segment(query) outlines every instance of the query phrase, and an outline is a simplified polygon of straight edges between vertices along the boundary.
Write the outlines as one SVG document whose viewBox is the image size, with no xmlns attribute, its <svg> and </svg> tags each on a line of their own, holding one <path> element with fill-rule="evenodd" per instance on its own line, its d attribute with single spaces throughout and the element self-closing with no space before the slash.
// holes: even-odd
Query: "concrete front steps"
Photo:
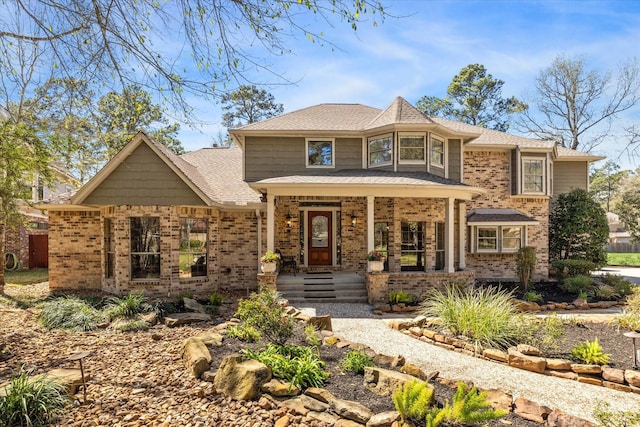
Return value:
<svg viewBox="0 0 640 427">
<path fill-rule="evenodd" d="M 367 294 L 366 285 L 363 278 L 356 273 L 350 272 L 324 272 L 318 271 L 316 272 L 298 273 L 297 275 L 289 274 L 281 274 L 277 279 L 277 290 L 283 293 L 284 298 L 288 299 L 292 303 L 309 303 L 313 302 L 322 303 L 367 303 Z"/>
</svg>

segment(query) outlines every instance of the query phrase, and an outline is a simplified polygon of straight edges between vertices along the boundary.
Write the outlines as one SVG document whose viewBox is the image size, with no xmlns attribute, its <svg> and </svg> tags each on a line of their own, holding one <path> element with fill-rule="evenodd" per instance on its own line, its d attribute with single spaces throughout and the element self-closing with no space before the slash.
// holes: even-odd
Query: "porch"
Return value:
<svg viewBox="0 0 640 427">
<path fill-rule="evenodd" d="M 366 303 L 368 300 L 366 283 L 361 275 L 354 272 L 334 271 L 314 271 L 295 274 L 279 274 L 276 280 L 276 286 L 278 291 L 282 293 L 284 297 L 293 303 L 333 303 L 337 302 L 346 303 Z"/>
</svg>

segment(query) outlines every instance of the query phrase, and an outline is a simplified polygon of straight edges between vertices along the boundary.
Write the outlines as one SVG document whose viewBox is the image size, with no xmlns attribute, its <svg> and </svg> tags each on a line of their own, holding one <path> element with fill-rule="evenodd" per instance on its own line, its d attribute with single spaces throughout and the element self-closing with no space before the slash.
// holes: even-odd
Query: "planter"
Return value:
<svg viewBox="0 0 640 427">
<path fill-rule="evenodd" d="M 375 273 L 382 272 L 384 269 L 384 262 L 385 261 L 382 260 L 378 261 L 368 261 L 368 267 L 369 271 Z"/>
<path fill-rule="evenodd" d="M 261 263 L 261 271 L 264 273 L 273 273 L 276 271 L 277 267 L 277 263 L 270 262 L 272 263 Z"/>
</svg>

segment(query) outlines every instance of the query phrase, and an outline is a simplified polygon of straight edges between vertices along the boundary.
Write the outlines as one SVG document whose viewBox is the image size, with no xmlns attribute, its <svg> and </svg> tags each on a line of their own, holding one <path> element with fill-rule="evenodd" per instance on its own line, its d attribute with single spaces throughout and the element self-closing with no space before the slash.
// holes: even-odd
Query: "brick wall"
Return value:
<svg viewBox="0 0 640 427">
<path fill-rule="evenodd" d="M 257 285 L 256 275 L 258 271 L 257 222 L 254 212 L 220 212 L 216 209 L 158 206 L 120 206 L 105 208 L 100 212 L 50 212 L 50 283 L 51 289 L 61 291 L 102 290 L 119 295 L 125 295 L 131 292 L 142 292 L 151 297 L 174 297 L 182 292 L 190 292 L 199 296 L 205 296 L 217 290 L 226 291 L 256 289 Z M 161 257 L 160 278 L 130 280 L 130 217 L 155 216 L 160 218 L 160 245 Z M 207 276 L 187 278 L 180 278 L 179 267 L 180 217 L 206 218 L 209 224 L 208 245 Z M 103 249 L 104 233 L 104 218 L 110 218 L 113 224 L 115 254 L 113 278 L 104 278 L 105 254 Z"/>
<path fill-rule="evenodd" d="M 510 167 L 510 154 L 505 152 L 466 151 L 465 155 L 464 168 L 464 180 L 466 184 L 487 189 L 489 193 L 467 203 L 467 212 L 475 208 L 507 208 L 516 209 L 528 216 L 532 217 L 538 221 L 539 225 L 527 226 L 527 245 L 536 248 L 537 263 L 534 273 L 534 280 L 544 280 L 548 278 L 548 229 L 549 199 L 545 197 L 512 197 L 510 191 L 511 186 Z M 508 279 L 513 280 L 517 278 L 516 269 L 516 254 L 467 254 L 467 267 L 475 270 L 478 278 Z"/>
<path fill-rule="evenodd" d="M 460 271 L 453 273 L 444 273 L 434 272 L 428 273 L 414 272 L 392 273 L 380 273 L 366 274 L 365 278 L 368 292 L 368 300 L 370 304 L 375 304 L 386 303 L 389 292 L 402 290 L 423 300 L 425 295 L 432 289 L 444 290 L 446 285 L 470 286 L 474 283 L 475 275 L 473 271 Z"/>
</svg>

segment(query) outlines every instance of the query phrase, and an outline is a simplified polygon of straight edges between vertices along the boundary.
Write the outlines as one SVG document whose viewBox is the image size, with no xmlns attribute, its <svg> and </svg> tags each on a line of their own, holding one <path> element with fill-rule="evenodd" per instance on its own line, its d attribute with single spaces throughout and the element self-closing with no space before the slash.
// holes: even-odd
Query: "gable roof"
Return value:
<svg viewBox="0 0 640 427">
<path fill-rule="evenodd" d="M 140 131 L 123 149 L 119 152 L 86 184 L 70 198 L 69 202 L 74 205 L 82 205 L 96 188 L 142 144 L 146 144 L 202 201 L 205 206 L 243 206 L 254 203 L 260 203 L 259 197 L 242 179 L 241 156 L 239 149 L 203 149 L 185 155 L 179 156 L 162 144 Z M 213 155 L 213 151 L 219 151 L 220 155 Z"/>
<path fill-rule="evenodd" d="M 396 98 L 387 109 L 383 111 L 367 125 L 367 129 L 372 129 L 385 126 L 397 124 L 434 124 L 434 121 L 432 120 L 417 109 L 402 97 L 396 97 Z"/>
</svg>

